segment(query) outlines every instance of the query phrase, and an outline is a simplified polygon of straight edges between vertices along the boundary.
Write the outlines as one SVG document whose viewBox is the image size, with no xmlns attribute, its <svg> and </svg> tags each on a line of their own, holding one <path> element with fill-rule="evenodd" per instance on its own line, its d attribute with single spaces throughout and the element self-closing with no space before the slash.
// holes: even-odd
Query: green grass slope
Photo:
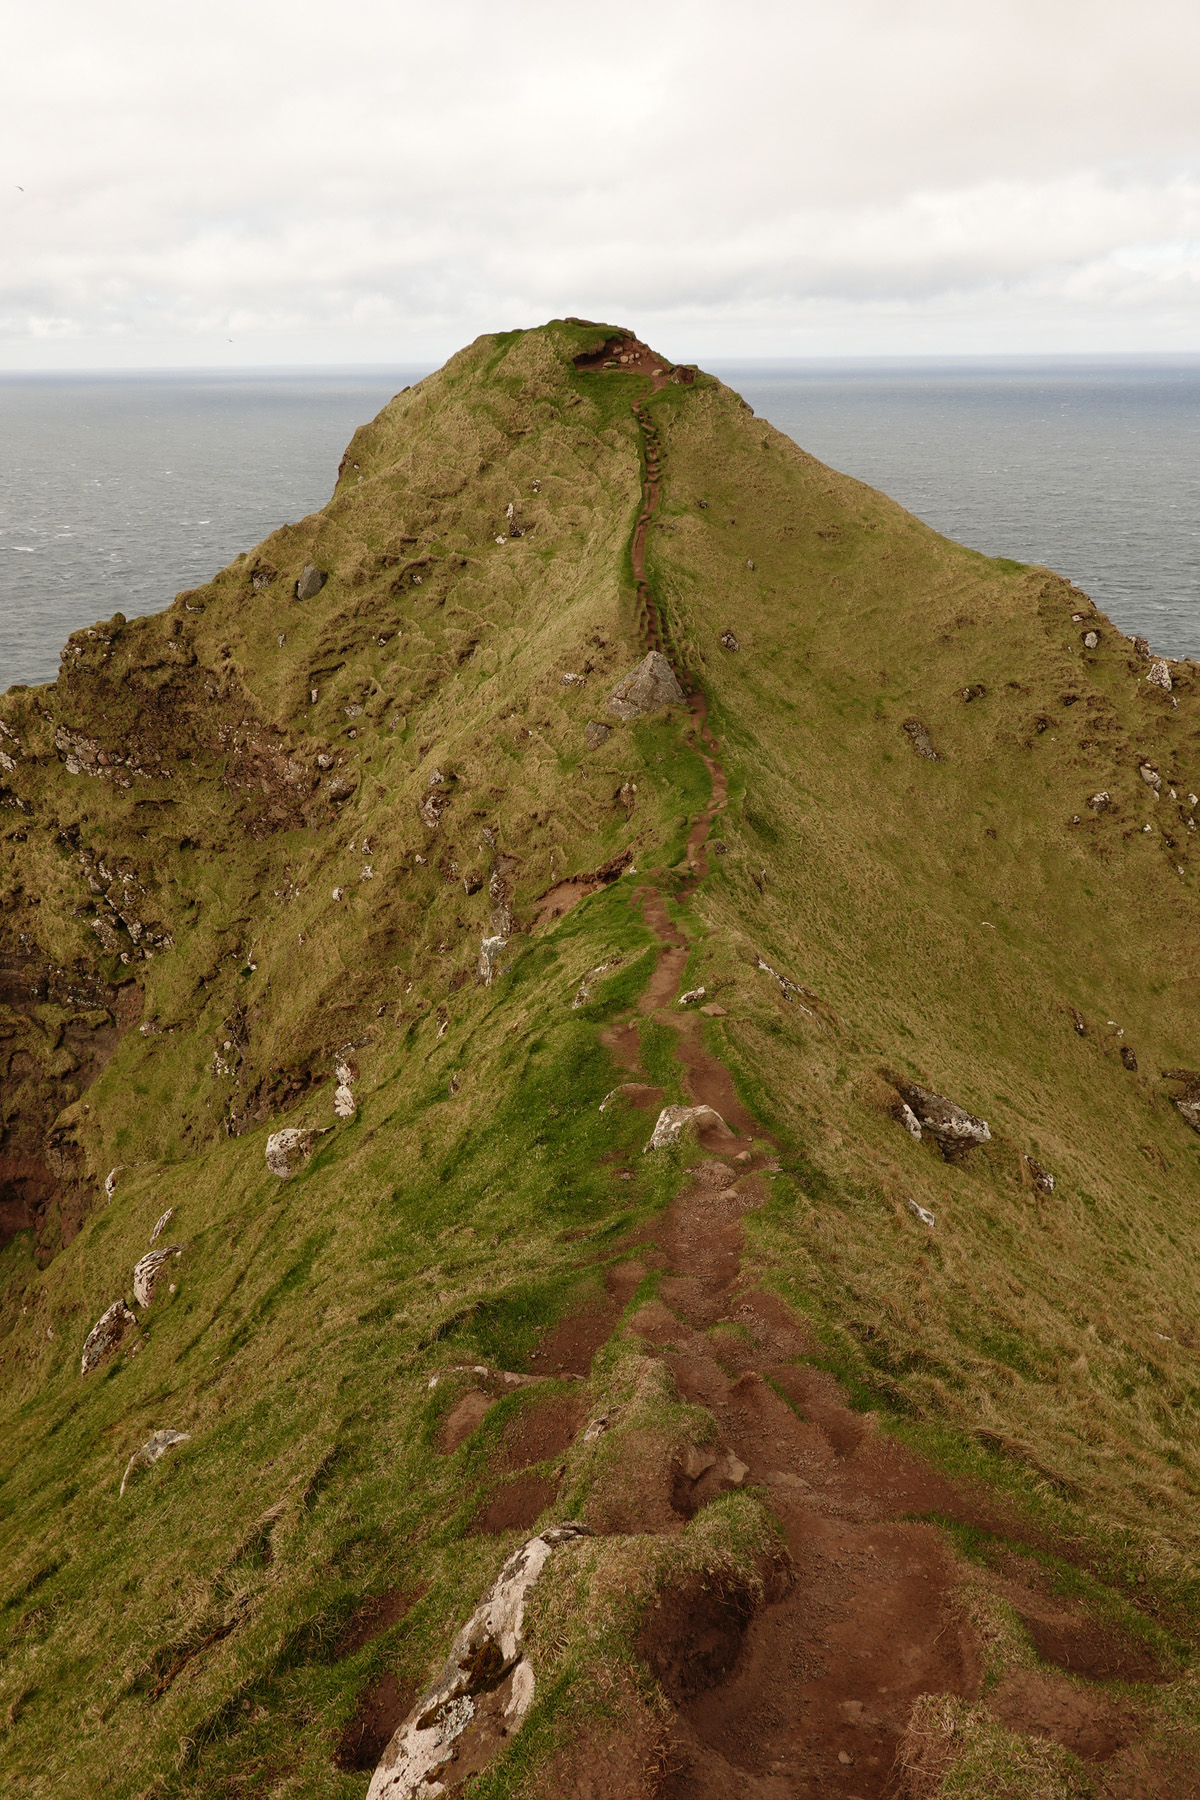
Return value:
<svg viewBox="0 0 1200 1800">
<path fill-rule="evenodd" d="M 544 1327 L 589 1297 L 625 1232 L 667 1204 L 684 1154 L 644 1158 L 645 1117 L 597 1108 L 620 1076 L 600 1038 L 649 981 L 655 946 L 625 875 L 540 925 L 536 902 L 556 881 L 610 864 L 674 870 L 710 788 L 684 716 L 617 724 L 604 699 L 641 653 L 629 543 L 642 492 L 641 376 L 574 368 L 605 329 L 570 321 L 481 339 L 355 434 L 326 509 L 281 531 L 155 618 L 75 634 L 57 683 L 0 698 L 1 1193 L 12 1232 L 0 1258 L 0 1773 L 24 1795 L 361 1795 L 366 1779 L 331 1760 L 363 1687 L 387 1672 L 419 1689 L 514 1541 L 470 1534 L 492 1444 L 520 1393 L 451 1457 L 434 1447 L 456 1386 L 430 1377 L 464 1361 L 519 1369 Z M 749 1221 L 748 1266 L 807 1316 L 858 1400 L 948 1465 L 988 1479 L 1089 1541 L 1113 1585 L 1181 1632 L 1195 1596 L 1199 1146 L 1160 1075 L 1197 1058 L 1192 794 L 1200 792 L 1200 687 L 1188 664 L 1161 690 L 1140 653 L 1059 577 L 965 551 L 800 450 L 701 374 L 646 401 L 665 453 L 646 566 L 679 668 L 705 693 L 731 787 L 719 853 L 682 922 L 693 943 L 687 974 L 726 1008 L 704 1028 L 782 1156 L 769 1207 Z M 629 1621 L 614 1601 L 588 1636 L 555 1640 L 563 1671 L 484 1793 L 531 1792 L 567 1704 L 604 1704 L 599 1666 L 630 1680 Z M 599 1358 L 590 1391 L 665 1444 L 697 1428 L 690 1412 L 616 1339 Z M 898 1125 L 889 1072 L 943 1092 L 990 1121 L 992 1144 L 953 1165 Z M 167 1207 L 165 1242 L 184 1246 L 120 1351 L 81 1377 L 82 1340 L 131 1277 Z M 754 1558 L 767 1528 L 750 1495 L 701 1517 L 672 1556 Z M 620 1441 L 571 1450 L 553 1516 L 572 1517 L 620 1474 Z M 289 1182 L 267 1170 L 266 1136 L 285 1124 L 322 1128 L 311 1161 Z M 420 1593 L 402 1628 L 345 1648 L 365 1596 Z M 129 1455 L 163 1425 L 191 1438 L 117 1493 Z M 673 1100 L 684 1095 L 670 1044 L 645 1031 L 642 1058 Z M 509 911 L 515 923 L 491 985 L 478 978 L 479 946 Z M 337 1058 L 354 1068 L 355 1115 L 334 1114 Z M 328 577 L 309 599 L 293 597 L 308 563 Z M 597 750 L 584 747 L 590 718 L 614 728 Z M 917 720 L 938 754 L 922 757 L 905 725 Z M 1028 1157 L 1054 1173 L 1052 1195 L 1033 1184 Z M 654 1561 L 631 1537 L 625 1575 Z M 786 995 L 760 959 L 806 991 Z"/>
</svg>

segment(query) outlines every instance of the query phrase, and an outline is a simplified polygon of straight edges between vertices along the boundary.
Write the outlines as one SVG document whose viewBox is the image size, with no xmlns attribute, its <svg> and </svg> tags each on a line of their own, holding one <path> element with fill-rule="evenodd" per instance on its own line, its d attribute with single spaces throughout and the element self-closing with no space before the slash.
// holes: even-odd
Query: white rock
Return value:
<svg viewBox="0 0 1200 1800">
<path fill-rule="evenodd" d="M 1172 688 L 1172 680 L 1167 660 L 1160 658 L 1152 660 L 1151 668 L 1145 679 L 1166 692 L 1170 692 Z"/>
<path fill-rule="evenodd" d="M 110 1203 L 115 1194 L 118 1174 L 128 1167 L 127 1165 L 118 1165 L 111 1169 L 105 1179 L 104 1186 L 107 1199 Z"/>
<path fill-rule="evenodd" d="M 706 989 L 702 986 L 688 991 L 679 996 L 678 1002 L 679 1006 L 686 1006 L 697 1002 L 705 997 Z"/>
<path fill-rule="evenodd" d="M 162 1214 L 156 1222 L 151 1234 L 151 1244 L 155 1242 L 170 1221 L 174 1214 L 174 1208 L 170 1207 Z"/>
<path fill-rule="evenodd" d="M 935 1216 L 909 1197 L 907 1203 L 921 1221 L 929 1227 L 934 1228 L 936 1224 Z"/>
<path fill-rule="evenodd" d="M 1161 778 L 1150 763 L 1143 762 L 1139 767 L 1139 771 L 1145 783 L 1157 792 L 1162 787 Z"/>
<path fill-rule="evenodd" d="M 922 1128 L 915 1114 L 906 1102 L 902 1102 L 900 1114 L 901 1121 L 905 1128 L 915 1140 L 920 1141 L 922 1134 Z"/>
<path fill-rule="evenodd" d="M 506 947 L 508 941 L 506 937 L 499 935 L 482 938 L 478 967 L 478 975 L 484 986 L 490 986 L 496 975 L 501 954 Z"/>
<path fill-rule="evenodd" d="M 112 1303 L 93 1327 L 84 1343 L 81 1359 L 81 1374 L 86 1374 L 114 1349 L 118 1347 L 128 1329 L 136 1324 L 135 1316 L 122 1298 Z"/>
<path fill-rule="evenodd" d="M 532 1666 L 523 1654 L 523 1624 L 526 1601 L 555 1548 L 587 1534 L 584 1526 L 570 1522 L 529 1540 L 507 1559 L 491 1589 L 455 1638 L 449 1656 L 436 1682 L 417 1702 L 393 1736 L 371 1780 L 366 1800 L 436 1800 L 448 1790 L 438 1775 L 456 1754 L 454 1746 L 485 1712 L 493 1695 L 501 1702 L 506 1736 L 510 1736 L 527 1713 L 536 1688 Z"/>
<path fill-rule="evenodd" d="M 119 1497 L 123 1496 L 129 1479 L 136 1466 L 143 1462 L 149 1465 L 155 1462 L 170 1448 L 178 1444 L 190 1441 L 191 1433 L 179 1433 L 171 1428 L 163 1428 L 153 1432 L 147 1443 L 134 1453 L 130 1459 L 121 1482 Z"/>
<path fill-rule="evenodd" d="M 342 1083 L 337 1086 L 334 1097 L 334 1108 L 335 1116 L 341 1119 L 351 1118 L 355 1116 L 357 1109 L 356 1101 L 352 1090 L 349 1085 Z"/>
<path fill-rule="evenodd" d="M 183 1245 L 172 1245 L 147 1252 L 136 1264 L 133 1273 L 134 1302 L 143 1309 L 151 1305 L 157 1280 L 163 1265 L 171 1259 L 182 1255 Z"/>
<path fill-rule="evenodd" d="M 311 1128 L 285 1128 L 268 1136 L 265 1153 L 268 1169 L 282 1179 L 290 1178 L 311 1155 L 316 1136 L 321 1134 L 316 1130 Z"/>
<path fill-rule="evenodd" d="M 668 1105 L 661 1110 L 650 1141 L 645 1147 L 646 1151 L 669 1146 L 678 1142 L 685 1127 L 693 1124 L 697 1130 L 718 1129 L 728 1135 L 732 1135 L 721 1116 L 708 1105 L 691 1106 L 679 1105 Z"/>
</svg>

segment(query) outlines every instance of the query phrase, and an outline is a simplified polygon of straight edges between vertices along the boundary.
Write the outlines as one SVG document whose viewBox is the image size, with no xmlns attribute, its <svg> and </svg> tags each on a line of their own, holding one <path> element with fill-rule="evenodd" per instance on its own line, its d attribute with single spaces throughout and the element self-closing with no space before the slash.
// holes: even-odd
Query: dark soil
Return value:
<svg viewBox="0 0 1200 1800">
<path fill-rule="evenodd" d="M 421 1584 L 414 1588 L 390 1590 L 382 1594 L 366 1597 L 346 1623 L 336 1643 L 335 1654 L 339 1660 L 357 1652 L 367 1643 L 402 1620 L 427 1590 L 427 1584 Z"/>
<path fill-rule="evenodd" d="M 491 1463 L 494 1474 L 506 1475 L 561 1455 L 567 1450 L 585 1421 L 587 1414 L 587 1397 L 581 1394 L 552 1394 L 534 1398 L 522 1406 L 506 1423 Z"/>
<path fill-rule="evenodd" d="M 354 1716 L 340 1736 L 333 1754 L 335 1768 L 347 1772 L 373 1771 L 389 1741 L 416 1701 L 418 1690 L 413 1683 L 402 1684 L 393 1673 L 387 1672 L 363 1690 Z"/>
<path fill-rule="evenodd" d="M 525 1475 L 496 1488 L 471 1525 L 471 1535 L 493 1535 L 516 1529 L 530 1530 L 557 1495 L 558 1481 L 535 1475 Z"/>
</svg>

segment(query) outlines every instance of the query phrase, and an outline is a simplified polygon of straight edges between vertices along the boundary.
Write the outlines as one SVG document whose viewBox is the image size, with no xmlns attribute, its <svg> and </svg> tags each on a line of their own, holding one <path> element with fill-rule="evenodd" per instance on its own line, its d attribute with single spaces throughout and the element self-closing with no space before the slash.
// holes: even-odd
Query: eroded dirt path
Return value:
<svg viewBox="0 0 1200 1800">
<path fill-rule="evenodd" d="M 663 1598 L 638 1645 L 673 1709 L 656 1767 L 613 1779 L 602 1790 L 616 1800 L 916 1800 L 938 1784 L 907 1784 L 904 1753 L 915 1701 L 927 1694 L 979 1698 L 984 1652 L 963 1600 L 963 1573 L 946 1532 L 921 1518 L 951 1519 L 1012 1540 L 1016 1521 L 991 1492 L 954 1483 L 849 1407 L 795 1313 L 743 1271 L 745 1216 L 765 1204 L 777 1166 L 773 1141 L 738 1099 L 731 1073 L 705 1041 L 703 1015 L 678 1005 L 689 949 L 658 886 L 646 880 L 634 896 L 660 945 L 656 967 L 632 1017 L 601 1035 L 632 1081 L 625 1100 L 654 1114 L 664 1095 L 644 1081 L 638 1025 L 651 1019 L 672 1029 L 687 1094 L 726 1121 L 704 1131 L 686 1182 L 664 1214 L 634 1234 L 606 1275 L 606 1292 L 544 1334 L 528 1365 L 532 1377 L 585 1377 L 649 1269 L 659 1273 L 657 1292 L 622 1327 L 669 1367 L 680 1396 L 707 1409 L 718 1425 L 717 1443 L 693 1449 L 645 1498 L 631 1469 L 622 1513 L 595 1528 L 634 1533 L 676 1531 L 706 1503 L 733 1487 L 753 1486 L 781 1526 L 788 1561 L 757 1607 L 729 1601 L 713 1589 Z M 1035 1643 L 1043 1665 L 1007 1674 L 988 1700 L 994 1716 L 1016 1730 L 1055 1740 L 1092 1764 L 1113 1800 L 1179 1800 L 1200 1793 L 1188 1760 L 1168 1768 L 1142 1753 L 1134 1708 L 1079 1679 L 1147 1681 L 1167 1675 L 1146 1663 L 1145 1647 L 1110 1633 L 1049 1588 L 1036 1559 L 1014 1552 L 993 1580 Z M 633 408 L 644 433 L 646 476 L 632 547 L 645 645 L 668 654 L 666 633 L 645 572 L 645 546 L 661 488 L 662 451 L 644 401 Z M 695 743 L 712 777 L 711 800 L 688 834 L 689 878 L 676 893 L 684 906 L 708 871 L 708 837 L 727 800 L 727 781 L 702 694 L 690 698 Z M 582 1400 L 550 1401 L 537 1444 L 513 1446 L 510 1469 L 564 1446 L 583 1415 Z M 638 369 L 657 391 L 671 369 L 633 339 L 609 339 L 587 366 Z M 474 1530 L 532 1526 L 549 1496 L 512 1486 L 504 1501 L 520 1515 L 481 1513 Z M 599 1792 L 587 1746 L 557 1769 L 564 1800 Z M 456 1442 L 486 1411 L 486 1398 L 466 1396 L 453 1416 Z"/>
</svg>

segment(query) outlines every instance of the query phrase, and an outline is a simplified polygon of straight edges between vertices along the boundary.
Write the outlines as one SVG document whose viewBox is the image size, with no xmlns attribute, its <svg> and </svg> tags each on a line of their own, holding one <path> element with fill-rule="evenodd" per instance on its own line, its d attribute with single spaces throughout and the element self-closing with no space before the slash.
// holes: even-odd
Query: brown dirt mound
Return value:
<svg viewBox="0 0 1200 1800">
<path fill-rule="evenodd" d="M 381 1594 L 366 1597 L 346 1623 L 336 1643 L 336 1658 L 342 1659 L 355 1653 L 368 1642 L 402 1620 L 427 1590 L 427 1582 L 410 1589 L 393 1589 Z"/>
<path fill-rule="evenodd" d="M 373 1771 L 392 1736 L 415 1702 L 418 1691 L 415 1684 L 401 1683 L 393 1673 L 387 1672 L 363 1690 L 354 1716 L 341 1733 L 333 1754 L 335 1768 L 347 1772 Z"/>
<path fill-rule="evenodd" d="M 529 1475 L 506 1483 L 494 1491 L 471 1525 L 471 1535 L 493 1535 L 516 1529 L 527 1530 L 533 1527 L 545 1509 L 553 1503 L 558 1489 L 558 1482 L 544 1477 Z"/>
</svg>

